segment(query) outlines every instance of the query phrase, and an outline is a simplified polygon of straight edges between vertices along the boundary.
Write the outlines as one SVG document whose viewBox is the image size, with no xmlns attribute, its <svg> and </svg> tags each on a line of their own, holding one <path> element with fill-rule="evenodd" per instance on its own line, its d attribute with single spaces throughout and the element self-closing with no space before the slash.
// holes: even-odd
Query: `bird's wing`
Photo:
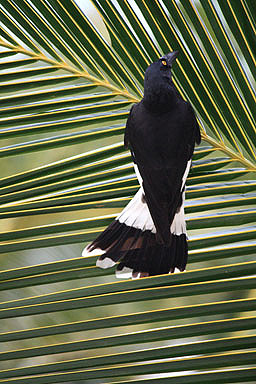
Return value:
<svg viewBox="0 0 256 384">
<path fill-rule="evenodd" d="M 170 245 L 171 238 L 170 233 L 170 228 L 176 213 L 182 202 L 182 184 L 183 176 L 185 172 L 187 164 L 183 163 L 182 166 L 175 165 L 175 166 L 164 169 L 153 169 L 145 167 L 141 167 L 138 165 L 139 170 L 143 180 L 143 188 L 145 193 L 145 197 L 151 216 L 156 228 L 158 242 L 163 244 Z"/>
<path fill-rule="evenodd" d="M 187 121 L 189 122 L 188 131 L 188 141 L 192 148 L 191 158 L 194 150 L 195 142 L 198 146 L 201 142 L 201 135 L 200 130 L 196 116 L 194 110 L 192 106 L 188 101 L 187 104 L 187 112 L 186 110 Z"/>
<path fill-rule="evenodd" d="M 133 117 L 133 115 L 135 107 L 136 104 L 132 106 L 127 120 L 125 129 L 124 138 L 124 146 L 126 149 L 130 149 L 130 150 L 132 157 L 134 163 L 136 163 L 136 158 L 135 160 L 134 152 L 131 145 L 130 139 L 130 135 L 129 131 L 130 133 L 132 129 Z"/>
</svg>

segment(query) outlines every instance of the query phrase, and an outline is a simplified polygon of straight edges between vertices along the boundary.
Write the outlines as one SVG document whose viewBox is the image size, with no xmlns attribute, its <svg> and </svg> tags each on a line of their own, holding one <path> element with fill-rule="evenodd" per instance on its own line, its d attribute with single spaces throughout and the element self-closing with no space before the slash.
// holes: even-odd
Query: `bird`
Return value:
<svg viewBox="0 0 256 384">
<path fill-rule="evenodd" d="M 83 250 L 82 256 L 99 255 L 96 265 L 104 269 L 116 266 L 116 276 L 120 278 L 139 278 L 185 271 L 188 257 L 188 240 L 184 213 L 185 187 L 186 180 L 191 167 L 192 157 L 195 146 L 200 144 L 201 140 L 200 130 L 194 110 L 190 102 L 185 100 L 178 91 L 172 79 L 172 68 L 179 53 L 177 50 L 164 55 L 149 65 L 145 72 L 143 97 L 140 102 L 132 105 L 126 124 L 124 136 L 124 147 L 130 151 L 135 170 L 140 186 L 139 190 L 125 208 L 99 236 Z"/>
</svg>

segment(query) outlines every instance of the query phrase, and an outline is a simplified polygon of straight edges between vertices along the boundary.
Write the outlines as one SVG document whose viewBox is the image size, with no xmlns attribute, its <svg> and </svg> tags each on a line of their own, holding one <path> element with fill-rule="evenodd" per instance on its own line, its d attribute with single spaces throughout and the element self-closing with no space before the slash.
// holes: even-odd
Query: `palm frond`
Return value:
<svg viewBox="0 0 256 384">
<path fill-rule="evenodd" d="M 255 381 L 255 321 L 256 300 L 252 297 L 255 290 L 255 228 L 256 170 L 255 133 L 255 6 L 252 0 L 230 1 L 197 1 L 91 0 L 105 24 L 104 32 L 87 12 L 83 12 L 75 1 L 2 0 L 0 7 L 0 85 L 1 94 L 0 123 L 2 174 L 0 181 L 0 218 L 5 219 L 0 234 L 0 253 L 10 253 L 9 258 L 4 257 L 5 269 L 0 274 L 0 290 L 3 298 L 0 304 L 0 315 L 3 326 L 0 340 L 5 343 L 0 355 L 3 365 L 0 371 L 1 383 L 52 383 L 95 380 L 140 383 L 230 383 Z M 101 270 L 95 267 L 96 256 L 85 258 L 77 257 L 83 244 L 94 239 L 101 231 L 129 201 L 138 188 L 130 157 L 121 142 L 126 119 L 131 105 L 141 99 L 143 92 L 143 75 L 147 66 L 161 55 L 174 49 L 181 51 L 174 70 L 174 81 L 183 96 L 191 102 L 197 113 L 202 135 L 202 144 L 194 153 L 192 170 L 187 181 L 186 204 L 187 224 L 189 231 L 189 273 L 170 276 L 165 275 L 117 283 L 111 270 Z M 41 248 L 44 256 L 52 246 L 55 253 L 72 243 L 75 255 L 27 265 L 26 257 Z M 23 260 L 20 267 L 9 267 L 6 261 L 18 255 Z M 16 160 L 19 169 L 7 173 L 6 168 Z M 40 153 L 45 157 L 38 161 Z"/>
</svg>

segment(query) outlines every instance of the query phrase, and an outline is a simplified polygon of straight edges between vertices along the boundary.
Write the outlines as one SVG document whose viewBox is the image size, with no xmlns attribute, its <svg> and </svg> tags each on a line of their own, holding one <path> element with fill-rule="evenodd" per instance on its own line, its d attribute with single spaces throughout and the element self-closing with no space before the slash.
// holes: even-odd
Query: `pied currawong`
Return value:
<svg viewBox="0 0 256 384">
<path fill-rule="evenodd" d="M 107 268 L 117 264 L 116 271 L 117 277 L 141 277 L 171 273 L 178 270 L 185 271 L 188 251 L 186 227 L 184 213 L 185 182 L 189 172 L 195 144 L 200 144 L 201 138 L 199 127 L 191 104 L 183 99 L 173 83 L 171 70 L 178 54 L 177 50 L 173 51 L 150 65 L 145 72 L 143 100 L 132 106 L 126 125 L 124 141 L 125 147 L 130 149 L 136 174 L 140 185 L 140 189 L 129 203 L 113 222 L 90 244 L 83 250 L 83 256 L 88 256 L 94 254 L 101 254 L 96 265 L 102 268 Z"/>
</svg>

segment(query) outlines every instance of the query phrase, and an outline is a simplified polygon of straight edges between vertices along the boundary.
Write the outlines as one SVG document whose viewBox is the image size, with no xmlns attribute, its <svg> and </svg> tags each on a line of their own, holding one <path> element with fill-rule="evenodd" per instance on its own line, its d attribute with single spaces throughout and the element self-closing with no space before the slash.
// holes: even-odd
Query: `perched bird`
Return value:
<svg viewBox="0 0 256 384">
<path fill-rule="evenodd" d="M 184 211 L 184 197 L 185 183 L 190 169 L 195 143 L 200 144 L 201 139 L 200 130 L 191 104 L 183 99 L 177 90 L 172 80 L 171 68 L 177 57 L 179 51 L 174 51 L 163 56 L 146 69 L 144 83 L 144 97 L 140 102 L 132 106 L 126 125 L 124 141 L 125 147 L 130 149 L 136 173 L 141 187 L 133 198 L 115 220 L 90 244 L 83 250 L 83 256 L 95 254 L 101 254 L 96 265 L 102 268 L 111 267 L 117 263 L 116 273 L 117 277 L 142 277 L 170 273 L 179 270 L 184 272 L 187 261 L 187 238 Z"/>
</svg>

